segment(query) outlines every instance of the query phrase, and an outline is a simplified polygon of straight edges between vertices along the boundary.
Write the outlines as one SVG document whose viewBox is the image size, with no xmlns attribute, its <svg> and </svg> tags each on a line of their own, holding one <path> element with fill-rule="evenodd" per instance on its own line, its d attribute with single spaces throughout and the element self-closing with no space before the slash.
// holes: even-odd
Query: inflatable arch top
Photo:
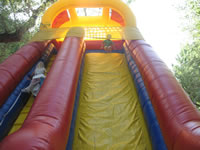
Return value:
<svg viewBox="0 0 200 150">
<path fill-rule="evenodd" d="M 91 25 L 96 26 L 94 25 L 109 26 L 115 26 L 119 24 L 121 26 L 127 26 L 136 27 L 136 20 L 134 15 L 129 7 L 124 3 L 120 0 L 108 0 L 110 1 L 104 0 L 80 0 L 82 1 L 76 0 L 59 0 L 59 1 L 52 5 L 45 13 L 42 19 L 42 27 L 52 28 L 69 25 L 70 26 L 82 26 L 84 25 L 82 21 L 86 22 L 87 25 Z M 103 8 L 103 12 L 102 16 L 98 16 L 93 17 L 89 16 L 77 16 L 77 12 L 76 12 L 75 8 Z M 109 18 L 109 10 L 111 9 L 121 18 L 115 21 L 114 23 L 111 19 L 113 18 Z M 59 15 L 63 15 L 65 14 L 66 15 L 64 19 L 62 21 L 70 22 L 71 23 L 65 24 L 59 24 L 60 22 L 55 22 L 57 21 L 61 21 L 57 18 L 61 16 Z M 67 9 L 70 15 L 69 17 L 67 13 Z M 100 25 L 98 21 L 102 21 Z M 113 11 L 112 14 L 113 16 Z"/>
<path fill-rule="evenodd" d="M 106 34 L 112 34 L 113 39 L 127 39 L 131 40 L 138 39 L 143 39 L 139 31 L 136 26 L 136 20 L 134 15 L 129 7 L 124 3 L 120 0 L 108 0 L 110 1 L 104 0 L 80 0 L 82 1 L 74 0 L 60 0 L 55 3 L 47 10 L 42 18 L 40 29 L 40 33 L 36 34 L 32 41 L 41 41 L 55 39 L 63 39 L 70 27 L 82 27 L 85 29 L 85 33 L 86 37 L 98 39 L 104 39 L 106 36 Z M 95 8 L 100 10 L 100 14 L 97 16 L 79 16 L 77 13 L 77 9 L 84 9 L 82 8 L 93 9 Z"/>
<path fill-rule="evenodd" d="M 108 97 L 117 97 L 113 90 L 121 91 L 117 93 L 127 96 L 120 100 L 129 99 L 126 97 L 135 97 L 139 103 L 138 108 L 142 108 L 140 115 L 132 112 L 137 108 L 128 105 L 130 109 L 129 118 L 121 121 L 108 123 L 110 125 L 121 125 L 127 129 L 132 126 L 135 130 L 125 130 L 130 136 L 123 139 L 120 130 L 110 130 L 110 126 L 102 132 L 107 136 L 99 136 L 108 146 L 112 145 L 122 146 L 118 143 L 135 145 L 137 147 L 128 149 L 181 150 L 200 150 L 200 113 L 190 99 L 166 65 L 156 54 L 151 46 L 143 40 L 142 36 L 137 28 L 135 17 L 130 8 L 120 0 L 59 0 L 46 11 L 42 19 L 40 30 L 34 37 L 31 42 L 21 48 L 14 54 L 7 59 L 0 66 L 0 140 L 3 139 L 0 143 L 0 150 L 11 150 L 15 149 L 26 150 L 30 149 L 61 150 L 71 150 L 78 134 L 74 132 L 76 122 L 79 118 L 77 114 L 79 95 L 82 87 L 81 83 L 87 75 L 94 79 L 100 79 L 83 70 L 85 65 L 90 66 L 88 59 L 90 59 L 94 67 L 85 67 L 97 70 L 101 70 L 105 69 L 104 74 L 109 75 L 109 80 L 120 84 L 113 84 L 118 88 L 111 88 L 111 93 L 104 89 L 108 93 L 115 94 Z M 53 55 L 52 65 L 41 89 L 29 110 L 25 121 L 20 121 L 20 129 L 13 133 L 7 136 L 11 127 L 16 127 L 12 124 L 18 117 L 19 110 L 24 117 L 22 108 L 28 100 L 21 96 L 21 90 L 26 87 L 27 80 L 27 76 L 31 74 L 36 64 L 45 56 L 51 57 Z M 107 34 L 111 34 L 117 48 L 113 48 L 111 53 L 105 54 L 105 51 L 100 47 Z M 93 8 L 102 11 L 98 15 L 92 14 L 94 16 L 80 15 L 78 10 L 86 11 Z M 146 126 L 142 127 L 142 123 L 136 122 L 138 129 L 132 123 L 128 123 L 127 120 L 139 120 L 134 117 L 143 115 Z M 101 150 L 100 146 L 107 146 L 96 141 L 92 134 L 88 136 L 91 140 L 88 142 L 90 147 L 96 148 L 96 142 Z M 141 131 L 141 128 L 148 128 L 148 133 L 143 132 L 145 139 L 139 141 L 134 138 L 141 139 L 141 134 L 135 134 L 135 131 Z M 102 83 L 109 86 L 108 82 L 104 80 L 107 77 L 100 75 L 101 80 L 96 80 L 95 82 L 101 83 L 100 88 L 104 87 Z M 100 69 L 96 69 L 97 64 L 101 64 L 104 60 L 104 64 Z M 119 114 L 126 109 L 117 106 L 121 111 L 116 116 L 122 118 Z M 94 95 L 99 96 L 99 89 L 95 95 L 89 90 L 95 88 L 86 88 Z M 133 142 L 126 142 L 125 139 L 132 139 Z M 119 65 L 123 65 L 118 69 L 112 69 Z M 107 106 L 109 113 L 114 112 Z M 117 72 L 108 73 L 111 69 Z M 108 64 L 114 65 L 109 69 Z M 109 137 L 111 142 L 104 138 Z M 115 137 L 117 142 L 112 142 Z M 92 148 L 83 147 L 87 150 Z M 120 139 L 124 140 L 121 142 L 117 141 Z M 134 89 L 132 81 L 134 82 L 135 87 Z M 55 50 L 56 55 L 52 54 Z M 128 86 L 120 85 L 122 83 Z M 94 130 L 95 135 L 98 132 Z M 144 140 L 148 138 L 149 136 L 150 140 Z M 138 142 L 142 148 L 139 148 Z M 121 77 L 122 72 L 124 78 Z M 98 55 L 98 62 L 96 62 Z"/>
</svg>

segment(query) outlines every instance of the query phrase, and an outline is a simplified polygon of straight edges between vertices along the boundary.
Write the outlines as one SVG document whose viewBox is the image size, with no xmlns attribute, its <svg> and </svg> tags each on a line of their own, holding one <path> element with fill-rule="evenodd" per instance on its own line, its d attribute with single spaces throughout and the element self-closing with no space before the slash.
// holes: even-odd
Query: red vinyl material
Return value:
<svg viewBox="0 0 200 150">
<path fill-rule="evenodd" d="M 40 57 L 45 49 L 47 42 L 33 42 L 26 45 L 21 48 L 15 53 L 9 57 L 1 64 L 0 65 L 0 106 L 2 106 L 2 105 L 14 89 L 17 85 L 22 79 L 27 72 Z"/>
<path fill-rule="evenodd" d="M 69 37 L 65 39 L 49 73 L 32 107 L 30 112 L 21 129 L 5 138 L 0 145 L 0 150 L 12 150 L 16 149 L 23 150 L 31 150 L 35 149 L 40 150 L 65 150 L 68 138 L 72 116 L 73 109 L 75 96 L 77 85 L 80 69 L 83 52 L 83 39 L 75 37 Z"/>
<path fill-rule="evenodd" d="M 116 11 L 112 9 L 111 18 L 113 20 L 119 23 L 120 25 L 125 26 L 125 22 L 122 16 Z"/>
<path fill-rule="evenodd" d="M 89 50 L 95 50 L 104 49 L 102 48 L 101 47 L 103 43 L 103 41 L 101 40 L 88 40 L 84 42 L 86 43 L 86 49 Z M 124 41 L 122 40 L 112 40 L 114 43 L 116 50 L 122 50 L 123 49 L 123 45 Z"/>
<path fill-rule="evenodd" d="M 166 143 L 169 150 L 200 150 L 200 113 L 193 104 L 188 96 L 184 91 L 175 78 L 172 73 L 167 67 L 164 63 L 155 53 L 152 49 L 145 41 L 141 40 L 136 40 L 134 41 L 126 41 L 126 45 L 128 46 L 129 50 L 137 65 L 141 73 L 146 87 L 153 105 L 158 120 Z"/>
<path fill-rule="evenodd" d="M 59 28 L 61 25 L 70 20 L 68 15 L 67 10 L 62 11 L 60 14 L 57 15 L 52 24 L 52 28 Z"/>
</svg>

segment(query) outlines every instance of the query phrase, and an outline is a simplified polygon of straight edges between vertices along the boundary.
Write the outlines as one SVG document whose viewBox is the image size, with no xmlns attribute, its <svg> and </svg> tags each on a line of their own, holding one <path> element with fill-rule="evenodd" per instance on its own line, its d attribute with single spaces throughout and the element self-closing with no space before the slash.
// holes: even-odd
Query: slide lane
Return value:
<svg viewBox="0 0 200 150">
<path fill-rule="evenodd" d="M 27 117 L 22 126 L 19 130 L 8 136 L 0 143 L 0 150 L 9 150 L 18 149 L 23 150 L 34 149 L 57 150 L 64 150 L 66 146 L 68 138 L 69 129 L 72 116 L 73 107 L 79 74 L 82 57 L 84 51 L 83 42 L 83 38 L 71 37 L 66 37 L 59 51 L 44 83 L 36 99 L 35 99 L 31 109 Z"/>
<path fill-rule="evenodd" d="M 20 113 L 18 117 L 14 123 L 14 124 L 9 133 L 10 134 L 11 134 L 16 131 L 21 127 L 24 122 L 24 121 L 26 118 L 31 108 L 34 101 L 34 97 L 31 95 L 28 101 Z M 55 60 L 56 55 L 53 55 L 50 59 L 46 69 L 47 69 L 47 71 L 48 73 L 52 65 L 54 60 Z"/>
<path fill-rule="evenodd" d="M 114 53 L 87 53 L 85 56 L 85 62 L 83 72 L 83 76 L 81 85 L 80 98 L 76 122 L 73 147 L 74 150 L 83 149 L 83 150 L 94 149 L 114 149 L 112 150 L 121 149 L 127 149 L 125 150 L 133 149 L 148 150 L 152 149 L 151 144 L 142 113 L 141 107 L 139 103 L 138 98 L 135 87 L 132 80 L 124 54 Z"/>
</svg>

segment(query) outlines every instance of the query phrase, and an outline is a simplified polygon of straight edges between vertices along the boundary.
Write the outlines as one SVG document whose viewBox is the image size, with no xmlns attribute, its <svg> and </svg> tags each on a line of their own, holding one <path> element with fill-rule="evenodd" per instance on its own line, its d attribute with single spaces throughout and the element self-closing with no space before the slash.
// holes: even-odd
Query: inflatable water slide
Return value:
<svg viewBox="0 0 200 150">
<path fill-rule="evenodd" d="M 95 150 L 200 150 L 200 114 L 168 68 L 156 54 L 150 45 L 146 43 L 136 25 L 136 19 L 130 8 L 120 0 L 59 0 L 49 7 L 43 16 L 39 31 L 30 42 L 21 48 L 14 54 L 6 59 L 0 66 L 0 150 Z M 36 66 L 39 61 L 44 61 L 47 71 L 46 78 L 36 98 L 29 93 L 20 91 L 31 83 L 28 77 L 32 74 Z M 103 51 L 102 44 L 108 34 L 112 35 L 112 40 L 114 44 L 112 52 Z"/>
</svg>

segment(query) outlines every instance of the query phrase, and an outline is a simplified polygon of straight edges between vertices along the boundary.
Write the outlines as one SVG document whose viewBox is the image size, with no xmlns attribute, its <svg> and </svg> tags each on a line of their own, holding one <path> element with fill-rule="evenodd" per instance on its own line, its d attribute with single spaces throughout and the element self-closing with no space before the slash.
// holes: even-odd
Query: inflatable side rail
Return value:
<svg viewBox="0 0 200 150">
<path fill-rule="evenodd" d="M 5 138 L 0 144 L 0 150 L 12 150 L 17 148 L 21 150 L 35 149 L 56 150 L 64 150 L 66 146 L 69 134 L 70 127 L 72 116 L 77 86 L 82 58 L 84 50 L 83 47 L 83 38 L 73 37 L 67 37 L 63 43 L 59 51 L 51 69 L 32 107 L 30 112 L 21 129 Z"/>
<path fill-rule="evenodd" d="M 131 56 L 129 51 L 125 44 L 124 43 L 126 58 L 128 63 L 129 69 L 132 75 L 136 87 L 140 102 L 148 129 L 150 137 L 152 142 L 152 146 L 154 150 L 167 150 L 165 142 L 161 132 L 160 127 L 157 120 L 154 110 L 149 97 L 145 86 L 141 75 L 135 62 Z"/>
<path fill-rule="evenodd" d="M 76 94 L 74 105 L 72 117 L 70 128 L 68 139 L 67 146 L 66 144 L 66 149 L 64 150 L 72 150 L 74 137 L 75 127 L 77 115 L 79 103 L 80 92 L 81 88 L 82 75 L 83 73 L 84 63 L 86 51 L 86 49 L 83 53 L 81 64 L 80 70 L 79 77 L 77 85 Z M 87 47 L 86 44 L 86 40 L 84 44 L 84 46 Z"/>
<path fill-rule="evenodd" d="M 21 90 L 29 85 L 31 80 L 28 79 L 28 76 L 31 76 L 34 71 L 37 64 L 37 62 L 29 71 L 24 77 L 13 91 L 5 102 L 0 109 L 0 141 L 7 135 L 12 127 L 14 122 L 18 116 L 20 112 L 23 108 L 30 96 L 30 94 L 26 93 L 21 93 Z M 54 46 L 52 45 L 54 44 L 49 43 L 42 56 L 39 61 L 42 60 L 46 65 L 53 53 L 56 53 L 53 51 L 56 51 Z"/>
<path fill-rule="evenodd" d="M 15 53 L 9 57 L 1 64 L 0 65 L 0 108 L 5 102 L 5 101 L 11 93 L 19 83 L 28 71 L 36 62 L 41 56 L 44 51 L 46 46 L 47 46 L 48 42 L 33 42 L 26 45 L 21 48 Z"/>
<path fill-rule="evenodd" d="M 177 81 L 171 72 L 167 67 L 155 53 L 149 45 L 145 41 L 141 40 L 136 40 L 134 41 L 125 41 L 128 47 L 131 55 L 134 59 L 138 67 L 143 79 L 149 95 L 156 114 L 158 120 L 168 149 L 171 150 L 200 150 L 200 113 L 195 107 L 187 95 Z"/>
</svg>

